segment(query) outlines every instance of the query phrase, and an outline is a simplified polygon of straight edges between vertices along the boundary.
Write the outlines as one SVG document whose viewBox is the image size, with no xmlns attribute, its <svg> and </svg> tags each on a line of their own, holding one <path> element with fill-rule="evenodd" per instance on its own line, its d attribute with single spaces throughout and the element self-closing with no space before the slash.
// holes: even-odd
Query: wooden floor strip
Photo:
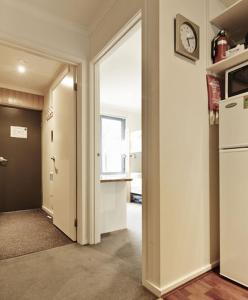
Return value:
<svg viewBox="0 0 248 300">
<path fill-rule="evenodd" d="M 194 280 L 187 284 L 175 290 L 169 294 L 163 297 L 164 300 L 248 300 L 248 289 L 244 288 L 237 284 L 220 276 L 216 271 L 211 271 L 202 276 L 195 280 Z"/>
</svg>

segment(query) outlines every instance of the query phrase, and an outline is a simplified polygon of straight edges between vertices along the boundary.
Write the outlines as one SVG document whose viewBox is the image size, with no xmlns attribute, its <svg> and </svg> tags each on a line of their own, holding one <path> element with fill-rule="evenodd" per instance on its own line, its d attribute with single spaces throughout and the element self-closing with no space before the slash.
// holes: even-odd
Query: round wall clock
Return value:
<svg viewBox="0 0 248 300">
<path fill-rule="evenodd" d="M 198 60 L 199 58 L 199 26 L 198 26 L 189 20 L 182 16 L 183 15 L 178 14 L 176 17 L 175 24 L 175 51 L 180 54 L 184 56 L 193 60 Z"/>
</svg>

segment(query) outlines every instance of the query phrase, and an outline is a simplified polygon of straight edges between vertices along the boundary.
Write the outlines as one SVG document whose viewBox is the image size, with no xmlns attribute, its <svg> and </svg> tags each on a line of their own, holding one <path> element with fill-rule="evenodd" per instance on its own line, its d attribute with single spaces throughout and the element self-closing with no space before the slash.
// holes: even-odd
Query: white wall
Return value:
<svg viewBox="0 0 248 300">
<path fill-rule="evenodd" d="M 187 279 L 209 268 L 211 263 L 218 261 L 219 257 L 217 240 L 210 239 L 210 230 L 212 217 L 210 213 L 218 217 L 216 212 L 211 209 L 210 179 L 213 175 L 210 171 L 210 152 L 212 152 L 209 141 L 210 135 L 209 130 L 206 77 L 207 51 L 211 50 L 207 42 L 207 1 L 190 0 L 186 1 L 176 0 L 160 1 L 160 129 L 160 175 L 161 187 L 160 191 L 161 199 L 161 245 L 162 249 L 161 264 L 161 282 L 164 290 L 170 289 L 177 283 L 182 283 L 182 278 Z M 195 63 L 174 53 L 174 19 L 177 13 L 182 14 L 200 26 L 200 59 Z M 215 243 L 214 247 L 211 242 Z"/>
</svg>

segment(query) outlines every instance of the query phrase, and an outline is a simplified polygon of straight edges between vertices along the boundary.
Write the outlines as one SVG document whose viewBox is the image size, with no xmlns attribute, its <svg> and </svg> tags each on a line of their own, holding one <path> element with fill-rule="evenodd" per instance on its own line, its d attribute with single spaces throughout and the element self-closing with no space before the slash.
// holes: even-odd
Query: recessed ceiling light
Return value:
<svg viewBox="0 0 248 300">
<path fill-rule="evenodd" d="M 74 81 L 72 76 L 69 75 L 63 78 L 65 79 L 62 80 L 62 84 L 65 86 L 69 87 L 73 87 Z"/>
<path fill-rule="evenodd" d="M 19 73 L 25 73 L 26 71 L 26 67 L 23 65 L 18 65 L 17 69 Z"/>
</svg>

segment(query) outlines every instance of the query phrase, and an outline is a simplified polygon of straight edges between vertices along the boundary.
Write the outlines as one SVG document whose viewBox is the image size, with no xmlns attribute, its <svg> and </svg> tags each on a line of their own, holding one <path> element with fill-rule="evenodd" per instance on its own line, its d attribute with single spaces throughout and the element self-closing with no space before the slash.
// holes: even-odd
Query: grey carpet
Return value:
<svg viewBox="0 0 248 300">
<path fill-rule="evenodd" d="M 72 241 L 53 225 L 51 220 L 40 210 L 32 210 L 28 211 L 24 211 L 7 213 L 0 213 L 0 260 L 23 255 L 65 245 L 72 243 Z"/>
<path fill-rule="evenodd" d="M 137 206 L 129 206 L 128 211 L 128 230 L 124 230 L 107 235 L 103 239 L 101 244 L 94 246 L 81 246 L 77 244 L 73 244 L 36 253 L 31 254 L 24 256 L 0 261 L 0 300 L 99 300 L 152 300 L 157 299 L 148 291 L 141 286 L 141 266 L 140 262 L 141 258 L 141 236 L 139 231 L 141 228 L 140 218 L 137 222 L 137 216 L 141 216 L 141 207 Z"/>
</svg>

